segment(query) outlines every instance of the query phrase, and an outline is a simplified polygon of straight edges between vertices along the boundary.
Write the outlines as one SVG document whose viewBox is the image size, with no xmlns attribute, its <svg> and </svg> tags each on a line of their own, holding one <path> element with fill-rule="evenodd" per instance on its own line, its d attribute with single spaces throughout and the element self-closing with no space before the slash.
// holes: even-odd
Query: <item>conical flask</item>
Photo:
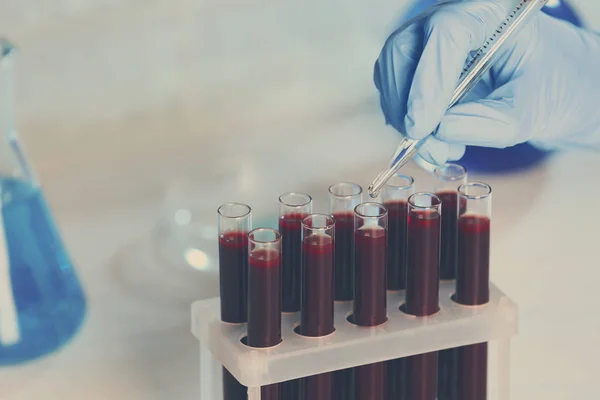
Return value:
<svg viewBox="0 0 600 400">
<path fill-rule="evenodd" d="M 12 365 L 30 361 L 51 353 L 65 345 L 79 329 L 85 315 L 85 298 L 73 266 L 64 246 L 33 170 L 25 157 L 13 120 L 12 97 L 12 74 L 16 49 L 8 42 L 0 38 L 0 261 L 0 366 Z"/>
</svg>

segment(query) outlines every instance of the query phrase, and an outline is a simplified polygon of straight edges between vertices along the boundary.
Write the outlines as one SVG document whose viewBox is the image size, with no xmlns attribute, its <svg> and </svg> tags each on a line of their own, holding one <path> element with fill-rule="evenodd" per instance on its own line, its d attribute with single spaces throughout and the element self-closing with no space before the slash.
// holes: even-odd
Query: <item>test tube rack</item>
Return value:
<svg viewBox="0 0 600 400">
<path fill-rule="evenodd" d="M 274 347 L 260 349 L 247 347 L 241 341 L 246 335 L 246 324 L 231 324 L 220 321 L 220 304 L 219 297 L 195 302 L 192 305 L 191 333 L 200 341 L 200 400 L 217 400 L 222 398 L 221 375 L 221 365 L 225 367 L 239 382 L 248 388 L 248 400 L 260 400 L 260 387 L 267 385 L 322 373 L 451 348 L 490 341 L 497 345 L 493 363 L 487 371 L 495 371 L 497 382 L 494 389 L 488 388 L 488 400 L 509 400 L 510 339 L 518 332 L 518 306 L 494 284 L 490 284 L 490 302 L 480 306 L 465 306 L 455 303 L 451 298 L 455 288 L 455 282 L 440 282 L 440 311 L 434 315 L 423 317 L 416 317 L 405 314 L 399 308 L 404 299 L 404 291 L 387 292 L 388 321 L 376 327 L 359 327 L 347 321 L 347 317 L 352 313 L 352 302 L 335 302 L 335 332 L 329 336 L 318 338 L 310 338 L 299 335 L 293 330 L 299 325 L 300 313 L 284 314 L 282 318 L 282 342 Z"/>
</svg>

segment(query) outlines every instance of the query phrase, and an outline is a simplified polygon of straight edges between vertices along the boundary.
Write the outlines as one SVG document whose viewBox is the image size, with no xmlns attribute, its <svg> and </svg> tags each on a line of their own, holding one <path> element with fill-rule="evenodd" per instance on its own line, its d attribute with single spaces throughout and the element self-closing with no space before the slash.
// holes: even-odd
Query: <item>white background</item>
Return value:
<svg viewBox="0 0 600 400">
<path fill-rule="evenodd" d="M 383 126 L 372 81 L 372 67 L 392 20 L 408 2 L 385 0 L 278 1 L 274 0 L 54 0 L 3 0 L 0 5 L 0 32 L 20 46 L 17 92 L 18 120 L 22 134 L 89 296 L 89 315 L 81 333 L 63 351 L 30 365 L 0 370 L 0 399 L 23 400 L 36 398 L 141 400 L 198 398 L 197 344 L 189 332 L 187 298 L 215 293 L 214 275 L 203 273 L 194 274 L 200 294 L 188 296 L 187 274 L 156 272 L 137 257 L 135 247 L 148 238 L 157 221 L 180 206 L 194 203 L 197 219 L 214 223 L 217 204 L 233 200 L 251 202 L 257 216 L 273 214 L 276 194 L 291 190 L 310 190 L 322 207 L 326 186 L 335 181 L 354 180 L 366 184 L 386 160 L 398 140 L 393 131 Z M 526 173 L 501 177 L 478 176 L 494 185 L 493 280 L 521 305 L 521 333 L 513 344 L 513 399 L 595 399 L 600 343 L 599 299 L 595 292 L 600 272 L 596 251 L 599 154 L 571 153 L 554 156 L 549 162 Z M 575 0 L 589 27 L 600 28 L 600 2 Z M 427 190 L 427 179 L 423 178 L 421 188 Z M 214 254 L 214 241 L 207 251 Z"/>
</svg>

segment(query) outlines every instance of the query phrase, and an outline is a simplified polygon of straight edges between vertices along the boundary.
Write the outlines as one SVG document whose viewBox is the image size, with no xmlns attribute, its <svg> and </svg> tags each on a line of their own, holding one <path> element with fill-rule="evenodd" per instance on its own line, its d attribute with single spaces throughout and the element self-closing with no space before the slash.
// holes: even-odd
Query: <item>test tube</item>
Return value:
<svg viewBox="0 0 600 400">
<path fill-rule="evenodd" d="M 332 216 L 321 214 L 311 214 L 302 220 L 302 249 L 303 253 L 302 284 L 302 302 L 300 332 L 303 336 L 314 337 L 326 336 L 334 332 L 334 260 L 335 222 Z M 308 377 L 303 379 L 304 393 L 303 397 L 307 400 L 333 400 L 333 373 L 324 373 Z"/>
<path fill-rule="evenodd" d="M 401 174 L 396 174 L 387 182 L 382 191 L 382 196 L 383 204 L 388 208 L 388 236 L 387 259 L 387 290 L 402 290 L 406 288 L 407 236 L 407 219 L 408 205 L 407 200 L 414 192 L 414 179 L 409 176 Z"/>
<path fill-rule="evenodd" d="M 387 258 L 387 290 L 406 290 L 407 237 L 407 227 L 408 199 L 414 192 L 414 180 L 411 176 L 396 174 L 389 180 L 382 190 L 382 200 L 388 211 L 388 235 Z M 387 397 L 391 399 L 405 399 L 406 381 L 406 357 L 387 361 Z"/>
<path fill-rule="evenodd" d="M 352 301 L 354 296 L 354 208 L 362 202 L 363 189 L 359 184 L 349 182 L 335 183 L 329 187 L 329 211 L 334 217 L 336 223 L 335 230 L 335 301 Z M 336 400 L 352 400 L 354 395 L 353 368 L 334 371 L 334 395 Z"/>
<path fill-rule="evenodd" d="M 247 345 L 251 347 L 262 348 L 275 346 L 282 341 L 281 332 L 281 248 L 282 236 L 279 231 L 269 228 L 258 228 L 251 231 L 248 236 L 248 260 L 249 265 L 248 282 L 248 308 Z M 261 387 L 261 400 L 279 400 L 280 390 L 278 383 Z"/>
<path fill-rule="evenodd" d="M 456 291 L 454 299 L 457 303 L 468 306 L 477 306 L 485 304 L 489 301 L 489 275 L 490 239 L 492 189 L 489 185 L 479 182 L 473 182 L 462 185 L 458 188 L 459 198 L 458 241 L 458 266 L 456 282 Z M 487 343 L 481 343 L 458 348 L 458 399 L 463 400 L 485 400 L 487 395 Z"/>
<path fill-rule="evenodd" d="M 366 202 L 355 207 L 354 216 L 355 238 L 355 284 L 352 320 L 354 324 L 361 326 L 377 326 L 387 321 L 386 306 L 386 251 L 387 241 L 388 215 L 387 208 L 382 204 L 371 202 Z M 375 364 L 363 365 L 355 368 L 355 392 L 356 400 L 384 400 L 386 384 L 386 362 L 373 363 Z"/>
<path fill-rule="evenodd" d="M 467 170 L 458 164 L 448 163 L 434 169 L 434 175 L 436 179 L 435 191 L 442 203 L 442 216 L 440 256 L 440 280 L 452 280 L 456 279 L 457 261 L 457 243 L 458 187 L 467 181 Z M 439 351 L 438 368 L 438 400 L 457 400 L 457 364 L 458 350 L 454 348 Z"/>
<path fill-rule="evenodd" d="M 434 314 L 439 311 L 439 264 L 441 220 L 441 201 L 434 193 L 418 192 L 408 198 L 408 225 L 407 229 L 408 245 L 407 280 L 406 298 L 403 311 L 411 315 L 422 317 Z M 407 398 L 413 400 L 436 400 L 437 394 L 437 384 L 438 352 L 431 352 L 407 357 Z"/>
<path fill-rule="evenodd" d="M 302 231 L 301 222 L 308 215 L 312 213 L 312 198 L 308 194 L 291 192 L 283 194 L 279 197 L 279 230 L 282 236 L 282 306 L 283 312 L 298 312 L 301 308 L 301 252 L 302 242 L 301 235 Z"/>
<path fill-rule="evenodd" d="M 302 255 L 302 228 L 301 223 L 304 218 L 312 213 L 312 198 L 308 194 L 291 192 L 282 194 L 279 198 L 279 230 L 282 235 L 282 312 L 298 312 L 301 308 L 301 277 Z M 298 400 L 300 393 L 300 379 L 280 383 L 282 399 Z"/>
<path fill-rule="evenodd" d="M 335 300 L 340 301 L 348 301 L 353 300 L 354 296 L 354 210 L 356 206 L 362 202 L 362 189 L 360 185 L 353 183 L 344 182 L 335 184 L 329 187 L 329 211 L 334 216 L 336 223 L 335 258 Z"/>
<path fill-rule="evenodd" d="M 449 163 L 442 166 L 435 167 L 434 174 L 436 179 L 435 188 L 435 192 L 441 201 L 443 214 L 441 232 L 440 261 L 440 280 L 452 280 L 456 278 L 457 258 L 457 243 L 458 187 L 466 182 L 467 178 L 467 172 L 465 168 L 457 164 Z"/>
<path fill-rule="evenodd" d="M 217 211 L 218 216 L 219 254 L 220 299 L 221 311 L 221 321 L 229 323 L 247 323 L 247 294 L 248 260 L 247 251 L 248 233 L 251 228 L 251 209 L 247 204 L 233 203 L 227 203 L 220 206 Z M 247 398 L 247 389 L 236 380 L 224 367 L 222 371 L 223 392 L 224 400 L 243 400 Z"/>
</svg>

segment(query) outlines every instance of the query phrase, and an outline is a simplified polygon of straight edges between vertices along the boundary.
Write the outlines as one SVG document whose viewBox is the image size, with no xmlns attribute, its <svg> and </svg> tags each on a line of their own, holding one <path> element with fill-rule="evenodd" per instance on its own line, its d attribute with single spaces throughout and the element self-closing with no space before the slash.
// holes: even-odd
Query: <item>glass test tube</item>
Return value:
<svg viewBox="0 0 600 400">
<path fill-rule="evenodd" d="M 302 303 L 300 333 L 305 336 L 314 337 L 326 336 L 334 332 L 334 260 L 335 222 L 332 216 L 321 214 L 311 214 L 302 221 L 302 248 L 303 254 L 302 261 L 303 265 L 302 272 Z M 324 373 L 308 377 L 303 379 L 304 392 L 303 399 L 318 400 L 333 400 L 333 373 Z"/>
<path fill-rule="evenodd" d="M 402 290 L 406 288 L 407 236 L 407 219 L 408 205 L 407 200 L 414 192 L 414 180 L 412 177 L 400 174 L 396 174 L 387 182 L 382 191 L 382 196 L 383 204 L 388 208 L 388 236 L 387 259 L 387 290 Z"/>
<path fill-rule="evenodd" d="M 420 317 L 435 314 L 439 309 L 439 263 L 441 216 L 441 201 L 435 194 L 422 192 L 413 194 L 408 200 L 408 252 L 406 300 L 403 310 L 408 314 Z M 436 400 L 437 390 L 438 352 L 431 352 L 407 357 L 407 398 L 414 400 Z"/>
<path fill-rule="evenodd" d="M 329 189 L 329 211 L 334 217 L 336 224 L 335 233 L 335 301 L 351 301 L 354 297 L 354 222 L 354 208 L 362 202 L 362 187 L 356 183 L 344 182 L 331 185 Z M 334 372 L 334 384 L 335 388 L 334 395 L 336 400 L 352 400 L 354 396 L 353 368 L 344 369 Z"/>
<path fill-rule="evenodd" d="M 251 231 L 248 236 L 248 258 L 249 262 L 248 285 L 248 307 L 247 346 L 262 348 L 275 346 L 281 342 L 281 248 L 282 236 L 277 230 L 269 228 L 258 228 Z M 280 400 L 280 384 L 272 384 L 261 388 L 261 400 Z"/>
<path fill-rule="evenodd" d="M 387 321 L 386 305 L 386 257 L 388 213 L 384 205 L 372 202 L 367 202 L 358 205 L 354 212 L 355 240 L 355 284 L 352 323 L 361 326 L 377 326 Z M 384 400 L 386 384 L 386 362 L 373 363 L 375 364 L 363 365 L 355 368 L 355 400 Z"/>
<path fill-rule="evenodd" d="M 440 254 L 440 280 L 452 280 L 456 279 L 457 261 L 457 245 L 458 187 L 467 181 L 467 172 L 465 168 L 457 164 L 449 163 L 434 169 L 435 183 L 435 192 L 442 202 L 442 218 Z M 438 400 L 456 400 L 457 386 L 457 364 L 458 350 L 454 348 L 440 351 L 438 357 Z"/>
<path fill-rule="evenodd" d="M 247 307 L 248 233 L 251 229 L 251 209 L 248 205 L 237 203 L 222 204 L 218 209 L 219 243 L 219 268 L 220 288 L 221 320 L 230 323 L 247 323 Z"/>
<path fill-rule="evenodd" d="M 221 312 L 221 321 L 229 323 L 245 323 L 247 319 L 248 257 L 248 233 L 251 228 L 251 209 L 248 205 L 237 203 L 227 203 L 220 206 L 217 211 L 218 217 L 220 298 Z M 236 380 L 227 370 L 223 367 L 223 400 L 242 400 L 247 398 L 247 389 Z"/>
<path fill-rule="evenodd" d="M 414 179 L 410 176 L 396 173 L 387 183 L 382 190 L 382 200 L 388 211 L 388 235 L 387 258 L 387 290 L 406 290 L 407 238 L 407 231 L 408 199 L 414 192 Z M 406 358 L 392 359 L 386 363 L 387 373 L 387 397 L 391 399 L 405 399 L 406 381 Z"/>
<path fill-rule="evenodd" d="M 269 228 L 256 228 L 249 233 L 248 250 L 249 267 L 248 282 L 248 329 L 247 346 L 261 348 L 274 346 L 281 343 L 281 235 L 277 230 Z"/>
<path fill-rule="evenodd" d="M 457 258 L 457 235 L 458 195 L 457 191 L 459 186 L 465 183 L 467 179 L 467 172 L 465 168 L 457 164 L 449 163 L 435 168 L 434 175 L 436 179 L 435 188 L 435 192 L 442 203 L 442 211 L 443 215 L 442 220 L 441 236 L 440 259 L 440 280 L 452 280 L 456 278 Z"/>
<path fill-rule="evenodd" d="M 329 186 L 329 211 L 334 216 L 336 223 L 335 258 L 335 300 L 340 301 L 348 301 L 353 300 L 354 296 L 354 210 L 356 206 L 362 202 L 362 189 L 359 184 L 343 182 Z"/>
<path fill-rule="evenodd" d="M 308 215 L 312 213 L 312 198 L 308 194 L 291 192 L 283 194 L 279 197 L 279 230 L 282 235 L 282 312 L 298 312 L 301 308 L 301 279 L 302 253 L 301 222 Z M 297 400 L 300 394 L 300 379 L 281 382 L 281 396 L 286 399 Z"/>
<path fill-rule="evenodd" d="M 321 214 L 311 214 L 302 221 L 302 245 L 303 257 L 302 280 L 302 303 L 300 331 L 303 336 L 317 337 L 329 335 L 334 331 L 334 248 L 335 223 L 332 216 Z"/>
<path fill-rule="evenodd" d="M 312 212 L 312 198 L 308 194 L 300 193 L 284 193 L 279 198 L 279 230 L 282 236 L 282 306 L 283 312 L 295 312 L 300 311 L 301 305 L 301 251 L 302 243 L 301 234 L 302 230 L 301 223 L 304 218 Z"/>
<path fill-rule="evenodd" d="M 479 182 L 472 182 L 460 186 L 458 190 L 459 196 L 458 241 L 458 269 L 456 281 L 456 293 L 453 299 L 460 304 L 470 306 L 476 306 L 486 304 L 489 300 L 489 275 L 490 237 L 492 190 L 489 185 Z M 458 398 L 462 400 L 485 400 L 487 395 L 487 343 L 481 343 L 458 348 Z"/>
</svg>

